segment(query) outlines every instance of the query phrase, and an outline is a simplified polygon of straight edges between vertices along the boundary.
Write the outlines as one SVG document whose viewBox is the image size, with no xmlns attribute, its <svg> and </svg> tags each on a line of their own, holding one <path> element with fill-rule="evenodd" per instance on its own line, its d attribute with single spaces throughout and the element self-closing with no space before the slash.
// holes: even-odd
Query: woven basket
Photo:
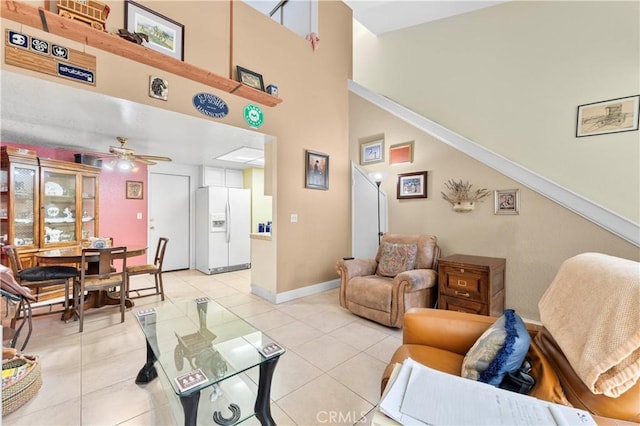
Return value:
<svg viewBox="0 0 640 426">
<path fill-rule="evenodd" d="M 5 416 L 14 411 L 26 403 L 35 395 L 42 385 L 41 365 L 39 356 L 35 355 L 16 355 L 9 359 L 3 360 L 2 365 L 3 376 L 2 385 L 2 415 Z"/>
</svg>

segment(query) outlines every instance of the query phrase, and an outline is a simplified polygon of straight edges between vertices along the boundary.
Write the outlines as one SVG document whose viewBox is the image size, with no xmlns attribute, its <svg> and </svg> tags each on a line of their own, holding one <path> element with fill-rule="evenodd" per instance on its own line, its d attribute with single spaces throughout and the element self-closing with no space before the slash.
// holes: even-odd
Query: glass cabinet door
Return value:
<svg viewBox="0 0 640 426">
<path fill-rule="evenodd" d="M 78 241 L 76 233 L 76 196 L 78 174 L 72 173 L 67 173 L 45 170 L 43 172 L 42 191 L 43 195 L 42 200 L 43 231 L 42 235 L 44 239 L 40 245 L 44 246 L 51 244 L 65 243 Z"/>
<path fill-rule="evenodd" d="M 8 243 L 20 246 L 33 246 L 36 242 L 36 231 L 37 227 L 35 218 L 36 204 L 37 173 L 33 168 L 14 165 L 11 169 L 10 183 L 11 185 L 10 191 L 13 195 L 12 209 L 7 214 L 12 214 L 13 228 L 13 240 Z"/>
<path fill-rule="evenodd" d="M 97 220 L 96 218 L 97 210 L 96 194 L 97 190 L 97 178 L 93 176 L 82 176 L 82 215 L 81 219 L 82 225 L 82 239 L 87 239 L 91 237 L 98 237 L 96 228 Z"/>
</svg>

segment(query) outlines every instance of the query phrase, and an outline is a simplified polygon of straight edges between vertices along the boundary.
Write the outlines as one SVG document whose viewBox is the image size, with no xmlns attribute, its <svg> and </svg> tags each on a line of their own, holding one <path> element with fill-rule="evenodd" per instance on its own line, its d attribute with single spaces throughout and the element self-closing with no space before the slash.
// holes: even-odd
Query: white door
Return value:
<svg viewBox="0 0 640 426">
<path fill-rule="evenodd" d="M 367 175 L 363 170 L 354 164 L 352 164 L 352 256 L 356 258 L 375 258 L 378 247 L 378 217 L 380 221 L 380 231 L 386 234 L 387 228 L 387 194 L 383 191 L 378 192 L 378 186 Z M 380 198 L 380 210 L 379 215 L 376 213 L 378 208 L 378 195 Z"/>
<path fill-rule="evenodd" d="M 190 176 L 156 173 L 150 173 L 149 178 L 149 241 L 148 258 L 152 263 L 157 242 L 160 237 L 169 237 L 164 259 L 163 270 L 167 271 L 185 269 L 189 269 L 189 251 L 190 243 L 189 239 L 190 213 Z"/>
</svg>

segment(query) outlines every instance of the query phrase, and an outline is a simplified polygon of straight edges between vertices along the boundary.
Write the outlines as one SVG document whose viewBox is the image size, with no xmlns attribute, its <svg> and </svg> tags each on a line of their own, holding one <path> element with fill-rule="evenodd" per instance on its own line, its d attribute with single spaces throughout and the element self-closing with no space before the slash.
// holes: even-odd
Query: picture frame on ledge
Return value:
<svg viewBox="0 0 640 426">
<path fill-rule="evenodd" d="M 410 173 L 398 174 L 397 189 L 397 199 L 404 199 L 427 198 L 427 171 L 421 171 L 419 172 L 414 172 Z"/>
<path fill-rule="evenodd" d="M 184 60 L 184 25 L 177 22 L 150 9 L 131 0 L 125 1 L 125 27 L 129 32 L 146 34 L 149 38 L 148 42 L 143 40 L 141 45 L 156 51 L 182 61 Z"/>
<path fill-rule="evenodd" d="M 134 199 L 143 200 L 143 182 L 139 181 L 126 181 L 126 199 Z"/>
<path fill-rule="evenodd" d="M 329 155 L 327 154 L 306 150 L 305 153 L 305 187 L 311 189 L 328 190 L 329 186 Z"/>
<path fill-rule="evenodd" d="M 494 207 L 495 209 L 494 214 L 516 215 L 519 214 L 520 206 L 520 201 L 519 190 L 515 189 L 511 189 L 507 190 L 494 190 Z"/>
<path fill-rule="evenodd" d="M 237 72 L 238 81 L 248 86 L 253 88 L 264 92 L 265 90 L 263 79 L 262 75 L 253 71 L 247 69 L 240 66 L 236 66 Z"/>
</svg>

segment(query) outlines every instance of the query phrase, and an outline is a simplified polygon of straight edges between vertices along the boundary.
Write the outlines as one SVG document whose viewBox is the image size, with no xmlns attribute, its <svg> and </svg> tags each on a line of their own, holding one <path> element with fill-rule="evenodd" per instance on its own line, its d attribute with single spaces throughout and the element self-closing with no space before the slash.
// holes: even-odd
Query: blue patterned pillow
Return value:
<svg viewBox="0 0 640 426">
<path fill-rule="evenodd" d="M 490 384 L 498 387 L 506 374 L 511 371 L 517 370 L 521 365 L 528 351 L 530 344 L 530 337 L 522 320 L 512 309 L 507 309 L 501 317 L 488 329 L 481 335 L 466 355 L 463 362 L 461 376 L 467 378 Z"/>
</svg>

